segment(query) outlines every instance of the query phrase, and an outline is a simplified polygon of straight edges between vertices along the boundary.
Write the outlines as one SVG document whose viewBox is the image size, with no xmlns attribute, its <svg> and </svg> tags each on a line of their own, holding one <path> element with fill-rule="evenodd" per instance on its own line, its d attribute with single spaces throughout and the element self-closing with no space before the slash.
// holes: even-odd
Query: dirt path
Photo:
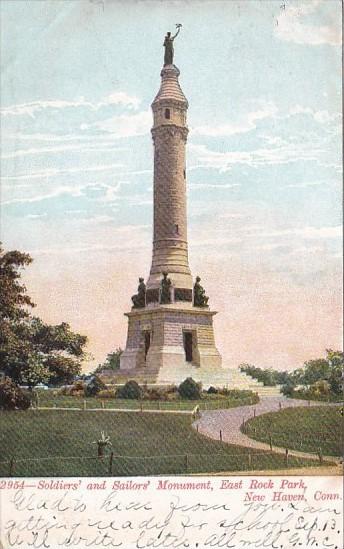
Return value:
<svg viewBox="0 0 344 549">
<path fill-rule="evenodd" d="M 206 411 L 202 412 L 201 418 L 193 423 L 193 427 L 197 429 L 200 433 L 213 439 L 220 440 L 220 431 L 221 429 L 222 440 L 228 443 L 243 446 L 254 449 L 270 450 L 270 445 L 253 439 L 242 433 L 240 429 L 243 422 L 253 417 L 255 412 L 256 417 L 265 413 L 272 412 L 276 412 L 282 409 L 292 407 L 328 405 L 328 403 L 290 399 L 282 397 L 261 397 L 259 404 L 243 406 L 231 409 Z M 294 450 L 289 450 L 289 455 L 306 458 L 317 458 L 314 453 L 301 452 Z M 323 457 L 334 463 L 338 464 L 341 459 L 334 457 Z M 277 453 L 285 453 L 285 449 L 274 446 L 273 451 Z"/>
</svg>

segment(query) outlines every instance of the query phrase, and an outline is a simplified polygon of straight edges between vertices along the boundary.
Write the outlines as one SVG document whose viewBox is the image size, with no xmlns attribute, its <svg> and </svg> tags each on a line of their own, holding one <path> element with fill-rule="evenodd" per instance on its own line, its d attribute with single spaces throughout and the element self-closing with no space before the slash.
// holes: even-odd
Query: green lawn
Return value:
<svg viewBox="0 0 344 549">
<path fill-rule="evenodd" d="M 254 451 L 249 458 L 249 449 L 211 440 L 197 433 L 191 426 L 191 418 L 185 415 L 132 413 L 67 411 L 51 410 L 29 410 L 25 411 L 0 412 L 0 476 L 9 476 L 9 459 L 15 458 L 14 476 L 101 476 L 109 474 L 109 456 L 102 460 L 97 458 L 96 445 L 91 443 L 99 438 L 101 429 L 110 437 L 114 454 L 113 467 L 113 476 L 167 474 L 206 473 L 225 471 L 257 470 L 285 468 L 284 455 Z M 290 457 L 289 466 L 319 465 L 319 461 L 306 460 Z"/>
<path fill-rule="evenodd" d="M 86 398 L 75 396 L 54 395 L 52 390 L 46 391 L 39 391 L 39 406 L 54 408 L 54 404 L 58 407 L 73 408 L 83 408 L 85 400 L 87 408 L 101 408 L 103 402 L 105 408 L 130 409 L 138 409 L 151 410 L 193 410 L 197 404 L 201 410 L 223 409 L 235 407 L 254 403 L 253 397 L 247 396 L 236 398 L 212 398 L 206 397 L 201 400 L 186 400 L 164 401 L 152 401 L 146 400 L 140 401 L 136 400 L 124 399 L 106 398 L 102 399 L 93 397 Z"/>
<path fill-rule="evenodd" d="M 343 418 L 339 411 L 341 407 L 333 406 L 305 407 L 290 408 L 276 412 L 264 414 L 256 418 L 248 420 L 245 425 L 245 433 L 252 438 L 265 442 L 269 442 L 271 434 L 273 445 L 304 451 L 318 452 L 320 448 L 323 455 L 340 456 L 343 450 Z"/>
</svg>

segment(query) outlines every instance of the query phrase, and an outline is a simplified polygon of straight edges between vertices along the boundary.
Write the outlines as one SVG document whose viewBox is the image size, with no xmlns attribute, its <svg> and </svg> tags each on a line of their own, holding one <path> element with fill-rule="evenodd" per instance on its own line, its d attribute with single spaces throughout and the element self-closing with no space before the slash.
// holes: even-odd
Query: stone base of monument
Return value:
<svg viewBox="0 0 344 549">
<path fill-rule="evenodd" d="M 196 382 L 201 382 L 204 390 L 210 386 L 233 389 L 251 390 L 263 396 L 275 396 L 279 394 L 279 387 L 266 387 L 237 369 L 223 367 L 221 356 L 216 347 L 215 343 L 213 325 L 213 318 L 216 312 L 204 307 L 195 307 L 190 304 L 172 303 L 164 305 L 158 305 L 136 309 L 126 314 L 128 318 L 128 334 L 126 348 L 121 357 L 119 371 L 104 373 L 104 382 L 117 385 L 123 384 L 130 380 L 136 380 L 139 384 L 156 385 L 178 385 L 188 377 L 192 377 Z"/>
<path fill-rule="evenodd" d="M 126 348 L 121 357 L 120 370 L 115 376 L 119 378 L 130 375 L 131 379 L 140 379 L 145 378 L 148 382 L 177 384 L 190 376 L 201 381 L 209 380 L 209 385 L 216 374 L 223 376 L 224 371 L 221 367 L 221 356 L 215 345 L 213 325 L 213 316 L 217 313 L 206 307 L 197 307 L 187 304 L 183 307 L 173 303 L 164 305 L 134 309 L 128 314 L 128 335 Z"/>
</svg>

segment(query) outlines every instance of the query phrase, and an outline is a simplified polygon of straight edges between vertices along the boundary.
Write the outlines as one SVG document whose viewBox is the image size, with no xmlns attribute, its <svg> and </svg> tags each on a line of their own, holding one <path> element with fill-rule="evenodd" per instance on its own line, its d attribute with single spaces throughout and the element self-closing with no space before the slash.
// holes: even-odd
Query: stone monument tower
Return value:
<svg viewBox="0 0 344 549">
<path fill-rule="evenodd" d="M 188 258 L 185 149 L 188 132 L 186 117 L 188 104 L 178 81 L 180 72 L 173 62 L 173 41 L 180 31 L 180 27 L 175 35 L 167 34 L 164 43 L 165 50 L 164 65 L 161 71 L 161 86 L 152 104 L 153 118 L 152 134 L 154 147 L 154 218 L 152 263 L 147 284 L 140 278 L 137 294 L 132 297 L 133 307 L 126 315 L 128 319 L 128 333 L 126 347 L 121 357 L 119 377 L 155 383 L 179 383 L 188 376 L 208 384 L 221 377 L 222 385 L 224 372 L 221 368 L 221 357 L 215 345 L 213 326 L 213 316 L 217 313 L 209 308 L 208 299 L 198 277 L 193 283 Z"/>
</svg>

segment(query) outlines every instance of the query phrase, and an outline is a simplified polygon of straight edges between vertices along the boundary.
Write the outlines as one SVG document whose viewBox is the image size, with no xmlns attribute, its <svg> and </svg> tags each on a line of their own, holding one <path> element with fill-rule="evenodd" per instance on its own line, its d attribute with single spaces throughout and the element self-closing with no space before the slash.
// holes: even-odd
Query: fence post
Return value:
<svg viewBox="0 0 344 549">
<path fill-rule="evenodd" d="M 254 410 L 254 416 L 253 416 L 255 419 L 256 415 L 256 407 Z"/>
<path fill-rule="evenodd" d="M 289 451 L 287 447 L 285 451 L 286 466 L 288 467 L 289 461 Z"/>
<path fill-rule="evenodd" d="M 110 453 L 109 464 L 109 474 L 112 475 L 113 473 L 113 456 L 114 456 L 113 452 Z"/>
<path fill-rule="evenodd" d="M 143 410 L 143 404 L 141 400 L 140 405 L 140 411 L 142 414 Z"/>
<path fill-rule="evenodd" d="M 9 476 L 12 477 L 14 473 L 15 465 L 15 460 L 13 456 L 10 461 Z"/>
<path fill-rule="evenodd" d="M 310 400 L 308 400 L 308 406 L 310 406 Z"/>
<path fill-rule="evenodd" d="M 219 433 L 220 437 L 220 441 L 222 442 L 222 430 L 220 429 Z"/>
<path fill-rule="evenodd" d="M 272 436 L 270 433 L 269 437 L 269 441 L 270 449 L 272 452 Z"/>
<path fill-rule="evenodd" d="M 199 432 L 199 425 L 198 422 L 196 428 L 197 432 Z"/>
<path fill-rule="evenodd" d="M 101 408 L 104 409 L 105 408 L 105 404 L 104 401 L 101 401 Z"/>
<path fill-rule="evenodd" d="M 320 463 L 322 464 L 323 462 L 322 448 L 320 446 L 318 453 Z"/>
<path fill-rule="evenodd" d="M 250 469 L 252 465 L 252 456 L 250 451 L 248 454 L 248 465 Z"/>
<path fill-rule="evenodd" d="M 301 449 L 303 445 L 303 436 L 301 432 L 300 434 L 300 445 Z"/>
<path fill-rule="evenodd" d="M 187 474 L 188 472 L 188 463 L 189 461 L 187 453 L 185 456 L 185 468 Z"/>
<path fill-rule="evenodd" d="M 282 408 L 282 405 L 280 401 L 279 403 L 279 410 L 283 409 Z"/>
<path fill-rule="evenodd" d="M 86 410 L 87 408 L 86 398 L 85 400 L 84 398 L 83 405 L 83 409 Z"/>
</svg>

